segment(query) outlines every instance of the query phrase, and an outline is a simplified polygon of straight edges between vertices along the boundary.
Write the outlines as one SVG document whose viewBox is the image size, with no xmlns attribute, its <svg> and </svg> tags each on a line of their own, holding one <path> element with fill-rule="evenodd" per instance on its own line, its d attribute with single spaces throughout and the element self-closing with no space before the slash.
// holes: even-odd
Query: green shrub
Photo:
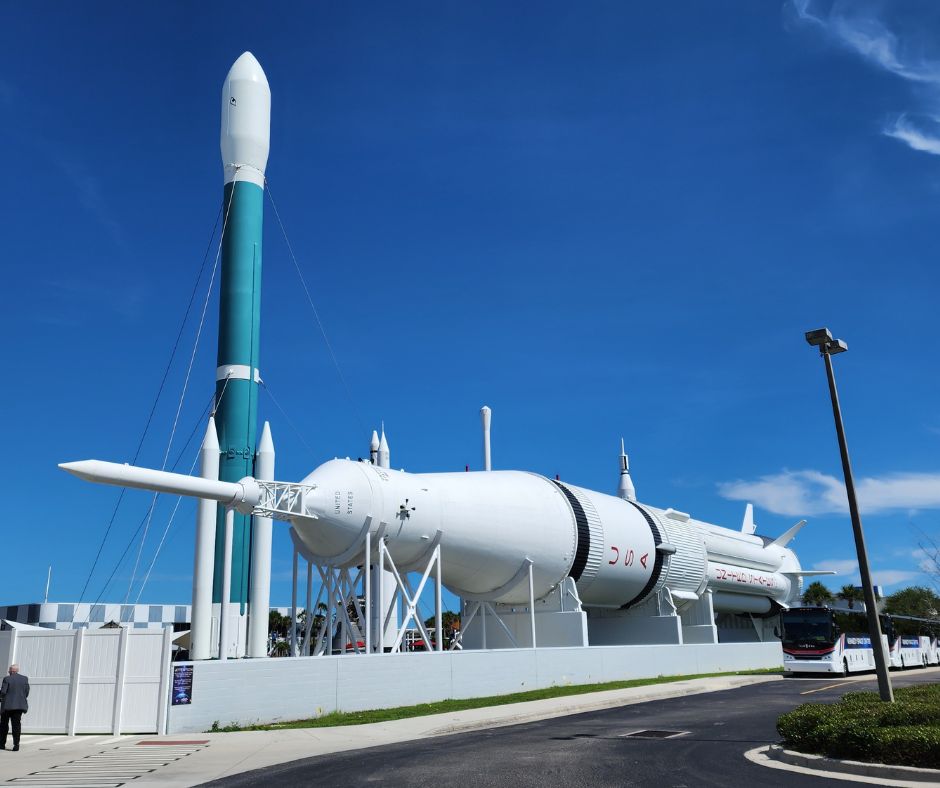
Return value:
<svg viewBox="0 0 940 788">
<path fill-rule="evenodd" d="M 881 703 L 878 694 L 865 692 L 847 693 L 837 704 L 804 704 L 779 718 L 777 728 L 787 746 L 797 750 L 839 758 L 934 768 L 940 768 L 940 684 L 904 688 L 895 693 L 896 702 L 892 704 Z"/>
<path fill-rule="evenodd" d="M 913 725 L 901 726 L 881 731 L 879 761 L 926 768 L 940 768 L 940 726 Z"/>
</svg>

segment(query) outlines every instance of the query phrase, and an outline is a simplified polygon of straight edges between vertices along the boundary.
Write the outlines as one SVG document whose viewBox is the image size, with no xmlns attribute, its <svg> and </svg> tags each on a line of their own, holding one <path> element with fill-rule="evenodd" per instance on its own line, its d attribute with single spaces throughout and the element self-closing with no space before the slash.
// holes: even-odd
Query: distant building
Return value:
<svg viewBox="0 0 940 788">
<path fill-rule="evenodd" d="M 176 631 L 188 630 L 191 625 L 191 605 L 132 604 L 104 603 L 99 604 L 83 603 L 59 603 L 47 602 L 0 606 L 0 621 L 4 620 L 51 629 L 66 630 L 89 627 L 96 628 L 112 622 L 129 626 L 138 629 L 161 629 L 169 625 Z M 270 608 L 289 617 L 290 607 Z M 302 613 L 303 608 L 298 608 L 298 616 Z"/>
<path fill-rule="evenodd" d="M 54 603 L 50 602 L 0 606 L 0 620 L 8 620 L 28 625 L 61 630 L 77 629 L 87 627 L 96 628 L 111 622 L 128 625 L 136 629 L 160 629 L 171 625 L 175 631 L 190 629 L 191 609 L 190 605 L 128 604 Z"/>
</svg>

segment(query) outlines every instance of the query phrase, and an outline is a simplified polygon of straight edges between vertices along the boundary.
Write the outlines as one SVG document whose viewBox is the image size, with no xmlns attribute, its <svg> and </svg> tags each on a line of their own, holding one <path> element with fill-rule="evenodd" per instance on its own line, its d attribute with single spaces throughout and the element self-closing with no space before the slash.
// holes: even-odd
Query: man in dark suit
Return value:
<svg viewBox="0 0 940 788">
<path fill-rule="evenodd" d="M 9 729 L 12 722 L 13 751 L 18 751 L 21 731 L 21 716 L 28 711 L 27 699 L 29 692 L 29 682 L 26 676 L 19 674 L 19 668 L 16 664 L 9 666 L 9 675 L 3 678 L 0 688 L 0 749 L 5 749 L 6 741 Z"/>
</svg>

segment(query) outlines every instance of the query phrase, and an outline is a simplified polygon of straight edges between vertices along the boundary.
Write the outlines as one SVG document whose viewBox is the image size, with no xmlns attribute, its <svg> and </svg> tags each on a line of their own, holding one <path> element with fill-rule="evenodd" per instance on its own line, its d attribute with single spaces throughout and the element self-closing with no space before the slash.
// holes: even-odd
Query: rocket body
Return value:
<svg viewBox="0 0 940 788">
<path fill-rule="evenodd" d="M 217 425 L 220 450 L 219 480 L 233 482 L 253 474 L 256 449 L 256 430 L 258 401 L 264 174 L 269 150 L 271 93 L 263 71 L 251 53 L 245 52 L 232 66 L 222 90 L 222 115 L 220 145 L 224 172 L 222 257 L 218 348 L 216 378 Z M 233 530 L 230 600 L 244 616 L 249 596 L 249 570 L 251 550 L 250 517 L 236 512 Z M 213 602 L 221 603 L 224 547 L 224 511 L 218 510 Z"/>
<path fill-rule="evenodd" d="M 315 554 L 336 555 L 351 547 L 369 516 L 374 530 L 385 522 L 388 552 L 399 565 L 419 560 L 440 531 L 444 584 L 457 595 L 476 595 L 507 604 L 527 603 L 528 584 L 511 585 L 526 561 L 532 561 L 535 597 L 543 597 L 567 577 L 574 578 L 584 607 L 628 609 L 666 588 L 678 609 L 696 600 L 707 590 L 714 590 L 721 601 L 720 609 L 741 612 L 770 612 L 773 601 L 785 605 L 797 601 L 800 564 L 791 550 L 768 539 L 697 521 L 670 509 L 664 510 L 520 471 L 412 474 L 344 460 L 333 460 L 317 468 L 302 483 L 316 489 L 305 500 L 306 511 L 318 519 L 293 521 L 299 537 Z"/>
<path fill-rule="evenodd" d="M 527 604 L 529 597 L 527 571 L 531 562 L 534 598 L 543 598 L 567 578 L 573 578 L 583 607 L 625 610 L 639 605 L 659 594 L 680 611 L 710 591 L 715 611 L 764 614 L 799 601 L 801 569 L 797 557 L 786 545 L 804 523 L 799 523 L 776 540 L 695 520 L 684 513 L 623 499 L 523 471 L 412 474 L 350 460 L 332 460 L 315 469 L 301 484 L 300 510 L 280 510 L 272 515 L 290 521 L 300 541 L 315 555 L 334 556 L 346 553 L 357 544 L 366 525 L 374 537 L 383 529 L 388 553 L 400 568 L 425 561 L 436 539 L 442 553 L 442 581 L 454 594 L 509 604 Z M 251 511 L 263 498 L 259 482 L 247 477 L 234 484 L 92 460 L 60 466 L 74 474 L 91 481 L 212 498 L 241 511 Z"/>
</svg>

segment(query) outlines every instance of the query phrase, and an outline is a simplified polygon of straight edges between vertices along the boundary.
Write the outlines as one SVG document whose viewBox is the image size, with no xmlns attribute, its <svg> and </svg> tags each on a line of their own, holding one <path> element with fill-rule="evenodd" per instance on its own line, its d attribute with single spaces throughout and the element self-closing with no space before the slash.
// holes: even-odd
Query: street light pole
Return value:
<svg viewBox="0 0 940 788">
<path fill-rule="evenodd" d="M 856 546 L 861 582 L 864 595 L 869 629 L 874 655 L 880 696 L 882 701 L 890 702 L 894 700 L 870 572 L 866 546 L 859 512 L 842 417 L 831 357 L 848 349 L 846 343 L 840 340 L 834 340 L 827 328 L 805 333 L 808 344 L 818 346 L 825 363 L 835 423 L 839 444 L 849 508 Z"/>
</svg>

